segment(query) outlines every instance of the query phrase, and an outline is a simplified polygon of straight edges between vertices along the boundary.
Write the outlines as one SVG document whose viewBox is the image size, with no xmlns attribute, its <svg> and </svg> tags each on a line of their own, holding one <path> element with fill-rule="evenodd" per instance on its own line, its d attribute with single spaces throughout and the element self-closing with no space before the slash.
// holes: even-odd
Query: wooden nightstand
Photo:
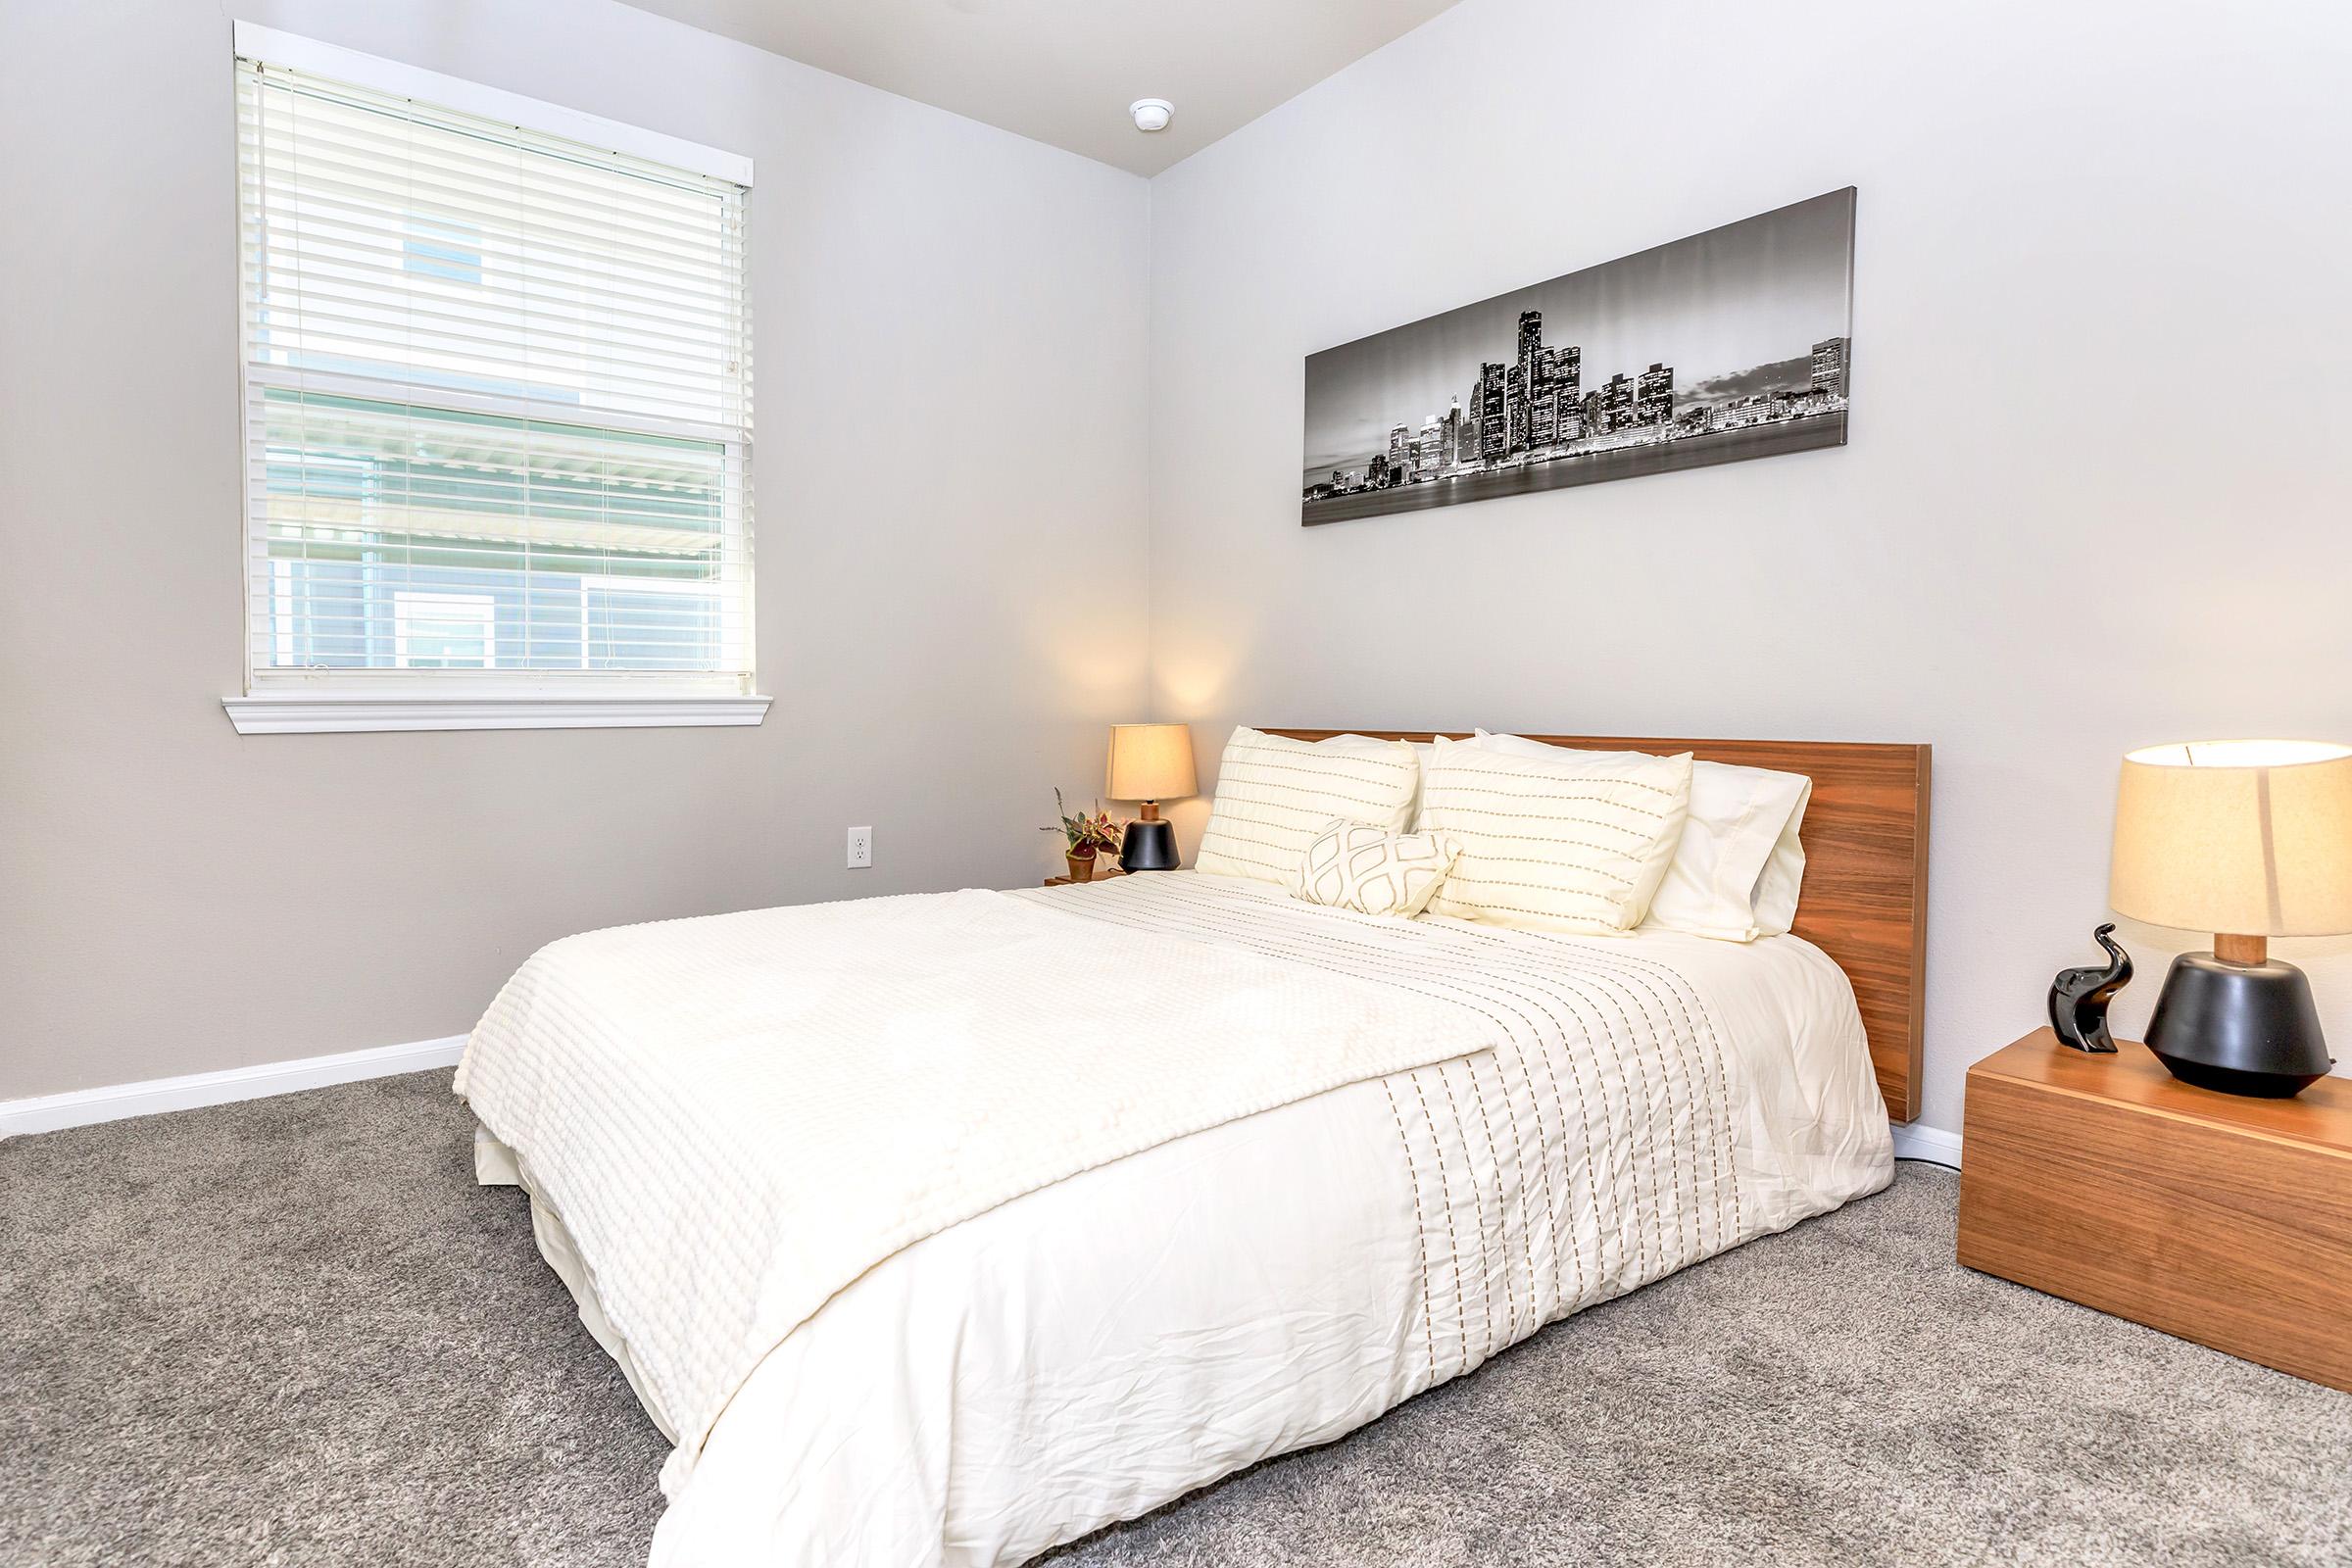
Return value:
<svg viewBox="0 0 2352 1568">
<path fill-rule="evenodd" d="M 2045 1027 L 1977 1063 L 1967 1077 L 1958 1250 L 1959 1262 L 2311 1380 L 2352 1392 L 2352 1080 L 2325 1078 L 2292 1101 L 2227 1096 L 2180 1083 L 2139 1043 L 2122 1042 L 2116 1054 L 2087 1054 L 2063 1048 Z"/>
<path fill-rule="evenodd" d="M 1098 868 L 1090 879 L 1090 883 L 1098 883 L 1127 874 L 1123 870 L 1112 868 Z M 1071 877 L 1063 875 L 1045 878 L 1042 885 L 1048 887 L 1077 885 Z"/>
</svg>

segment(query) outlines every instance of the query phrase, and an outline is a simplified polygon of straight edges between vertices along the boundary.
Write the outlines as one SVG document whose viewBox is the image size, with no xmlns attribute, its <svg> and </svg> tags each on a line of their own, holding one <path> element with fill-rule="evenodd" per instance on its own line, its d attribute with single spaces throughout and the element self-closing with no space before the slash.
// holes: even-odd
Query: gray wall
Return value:
<svg viewBox="0 0 2352 1568">
<path fill-rule="evenodd" d="M 2352 30 L 2343 9 L 2280 1 L 2235 9 L 2222 29 L 2206 5 L 1991 1 L 1936 7 L 1854 0 L 1668 7 L 1471 0 L 1153 181 L 1152 662 L 1157 717 L 1199 720 L 1206 750 L 1229 722 L 1927 741 L 1936 747 L 1926 1123 L 1957 1129 L 1965 1066 L 2037 1022 L 2051 972 L 2095 957 L 2117 757 L 2132 744 L 2232 733 L 2352 737 L 2352 451 L 2336 380 L 2352 330 L 2344 284 L 2352 123 L 2341 103 Z M 1838 450 L 1304 530 L 1296 525 L 1302 355 L 1851 182 L 1859 187 L 1852 444 Z M 2352 1057 L 2352 945 L 2280 942 L 2313 975 L 2340 1055 Z M 2144 968 L 2115 1016 L 2136 1030 L 2181 934 L 2126 927 Z"/>
<path fill-rule="evenodd" d="M 1149 187 L 1136 177 L 602 0 L 245 0 L 253 20 L 752 155 L 759 167 L 753 209 L 761 688 L 777 699 L 760 729 L 237 737 L 219 705 L 241 686 L 233 104 L 229 9 L 193 0 L 0 0 L 0 1099 L 462 1033 L 514 966 L 546 939 L 617 922 L 873 893 L 1025 882 L 1053 865 L 1050 787 L 1100 788 L 1104 724 L 1144 710 L 1145 623 L 1102 586 L 1131 579 L 1144 554 Z M 844 870 L 844 828 L 874 825 L 875 868 Z"/>
<path fill-rule="evenodd" d="M 2115 756 L 2136 742 L 2226 732 L 2350 735 L 2351 463 L 2332 378 L 2351 323 L 2340 281 L 2352 126 L 2337 103 L 2352 28 L 2337 10 L 2271 0 L 2215 30 L 2203 6 L 1987 1 L 1940 10 L 1838 0 L 1674 10 L 1472 0 L 1152 183 L 600 0 L 250 0 L 253 19 L 754 155 L 763 687 L 778 699 L 762 729 L 237 738 L 218 706 L 240 682 L 229 12 L 188 0 L 0 1 L 0 1098 L 462 1032 L 518 959 L 552 936 L 618 921 L 878 892 L 1022 881 L 1051 866 L 1049 787 L 1092 794 L 1105 722 L 1144 710 L 1199 721 L 1205 763 L 1231 721 L 1931 740 L 1937 750 L 1927 1122 L 1956 1128 L 1964 1066 L 2037 1020 L 2042 988 L 2100 917 Z M 1853 444 L 1827 452 L 1306 531 L 1295 526 L 1301 357 L 1310 351 L 1849 182 L 1860 186 Z M 2352 1042 L 2352 943 L 2295 942 L 2337 1038 Z M 2147 973 L 2117 1007 L 2137 1028 L 2179 934 L 2126 927 Z M 894 411 L 927 433 L 926 461 L 900 463 L 872 432 Z M 877 867 L 841 869 L 843 828 L 875 824 Z M 1148 550 L 1151 606 L 1108 598 Z"/>
</svg>

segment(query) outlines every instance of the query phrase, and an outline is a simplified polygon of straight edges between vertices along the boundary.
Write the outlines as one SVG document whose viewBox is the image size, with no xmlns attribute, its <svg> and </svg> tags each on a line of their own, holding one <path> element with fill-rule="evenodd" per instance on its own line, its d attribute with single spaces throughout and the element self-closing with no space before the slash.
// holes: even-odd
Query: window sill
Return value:
<svg viewBox="0 0 2352 1568">
<path fill-rule="evenodd" d="M 222 706 L 240 735 L 263 734 L 571 728 L 757 726 L 760 724 L 772 698 L 753 695 L 577 695 L 398 694 L 282 691 L 222 699 Z"/>
</svg>

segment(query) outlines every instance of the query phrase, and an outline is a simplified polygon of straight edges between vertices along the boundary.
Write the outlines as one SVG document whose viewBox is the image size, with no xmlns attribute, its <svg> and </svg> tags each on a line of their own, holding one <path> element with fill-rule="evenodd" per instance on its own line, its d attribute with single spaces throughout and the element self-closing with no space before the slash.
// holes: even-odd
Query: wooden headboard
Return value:
<svg viewBox="0 0 2352 1568">
<path fill-rule="evenodd" d="M 1854 989 L 1878 1080 L 1892 1119 L 1907 1123 L 1919 1114 L 1925 987 L 1931 748 L 1926 745 L 1782 741 L 1703 740 L 1539 735 L 1526 738 L 1576 749 L 1637 751 L 1665 756 L 1690 751 L 1699 760 L 1801 773 L 1813 779 L 1813 789 L 1800 831 L 1807 863 L 1793 931 L 1823 949 L 1847 974 Z M 1275 729 L 1267 732 L 1311 741 L 1346 733 L 1426 742 L 1433 732 Z"/>
</svg>

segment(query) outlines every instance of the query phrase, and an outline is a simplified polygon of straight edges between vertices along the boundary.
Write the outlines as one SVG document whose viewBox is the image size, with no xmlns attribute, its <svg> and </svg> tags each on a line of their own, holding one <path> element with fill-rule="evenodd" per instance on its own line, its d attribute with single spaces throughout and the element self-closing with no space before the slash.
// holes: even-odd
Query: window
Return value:
<svg viewBox="0 0 2352 1568">
<path fill-rule="evenodd" d="M 765 699 L 753 698 L 749 325 L 743 264 L 749 166 L 730 156 L 240 24 L 237 64 L 246 503 L 248 697 L 228 705 L 241 729 L 451 727 L 525 722 L 757 722 Z"/>
<path fill-rule="evenodd" d="M 495 666 L 495 599 L 488 595 L 425 593 L 399 590 L 394 593 L 395 666 L 401 668 L 486 668 Z"/>
</svg>

